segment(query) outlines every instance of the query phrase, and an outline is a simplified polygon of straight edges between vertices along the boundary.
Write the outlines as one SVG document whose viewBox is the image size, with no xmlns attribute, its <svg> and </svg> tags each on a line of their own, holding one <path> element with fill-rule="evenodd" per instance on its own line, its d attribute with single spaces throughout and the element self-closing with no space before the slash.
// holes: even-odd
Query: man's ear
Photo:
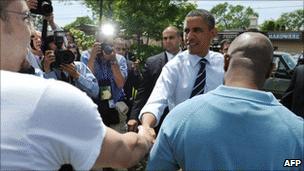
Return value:
<svg viewBox="0 0 304 171">
<path fill-rule="evenodd" d="M 266 72 L 265 79 L 266 79 L 270 77 L 272 73 L 275 68 L 275 65 L 272 61 L 270 65 L 270 66 L 267 73 Z"/>
<path fill-rule="evenodd" d="M 226 72 L 228 70 L 230 59 L 230 54 L 229 56 L 226 52 L 224 55 L 224 71 Z"/>
<path fill-rule="evenodd" d="M 216 27 L 214 27 L 214 28 L 210 30 L 212 34 L 213 37 L 216 37 L 218 33 L 218 31 Z"/>
</svg>

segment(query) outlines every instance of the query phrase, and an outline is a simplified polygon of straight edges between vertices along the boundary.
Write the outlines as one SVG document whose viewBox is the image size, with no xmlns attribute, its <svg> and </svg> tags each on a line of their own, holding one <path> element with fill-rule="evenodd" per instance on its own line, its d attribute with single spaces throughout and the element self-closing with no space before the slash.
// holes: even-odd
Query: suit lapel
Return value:
<svg viewBox="0 0 304 171">
<path fill-rule="evenodd" d="M 161 65 L 160 64 L 161 68 L 168 62 L 168 58 L 166 52 L 163 52 L 163 54 L 160 59 L 160 63 Z"/>
</svg>

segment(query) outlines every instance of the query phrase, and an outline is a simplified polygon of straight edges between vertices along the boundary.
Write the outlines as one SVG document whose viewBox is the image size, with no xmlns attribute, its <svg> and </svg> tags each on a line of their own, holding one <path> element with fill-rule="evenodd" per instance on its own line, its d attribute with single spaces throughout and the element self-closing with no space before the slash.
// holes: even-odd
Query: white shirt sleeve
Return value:
<svg viewBox="0 0 304 171">
<path fill-rule="evenodd" d="M 31 118 L 32 124 L 32 128 L 30 137 L 38 157 L 41 152 L 46 159 L 46 160 L 55 165 L 70 164 L 77 170 L 90 170 L 94 164 L 101 150 L 102 143 L 106 132 L 106 128 L 101 119 L 96 106 L 92 101 L 85 93 L 70 85 L 59 81 L 53 81 L 47 88 L 37 103 L 34 113 L 33 118 Z"/>
<path fill-rule="evenodd" d="M 158 125 L 165 108 L 168 106 L 168 99 L 173 97 L 174 92 L 176 87 L 177 79 L 177 75 L 172 73 L 176 72 L 172 70 L 171 71 L 170 65 L 165 65 L 163 68 L 161 73 L 148 100 L 144 107 L 142 109 L 139 116 L 140 121 L 143 114 L 144 113 L 149 112 L 153 114 L 156 118 L 156 126 Z"/>
</svg>

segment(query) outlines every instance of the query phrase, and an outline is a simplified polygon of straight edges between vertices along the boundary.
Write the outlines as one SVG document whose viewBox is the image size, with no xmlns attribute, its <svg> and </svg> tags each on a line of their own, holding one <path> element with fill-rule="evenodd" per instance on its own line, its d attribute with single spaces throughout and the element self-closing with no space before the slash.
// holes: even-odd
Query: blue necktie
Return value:
<svg viewBox="0 0 304 171">
<path fill-rule="evenodd" d="M 201 66 L 196 78 L 195 84 L 194 84 L 190 98 L 192 98 L 192 97 L 197 95 L 202 94 L 204 93 L 204 89 L 206 82 L 206 76 L 205 65 L 207 61 L 205 58 L 203 58 L 199 61 Z"/>
</svg>

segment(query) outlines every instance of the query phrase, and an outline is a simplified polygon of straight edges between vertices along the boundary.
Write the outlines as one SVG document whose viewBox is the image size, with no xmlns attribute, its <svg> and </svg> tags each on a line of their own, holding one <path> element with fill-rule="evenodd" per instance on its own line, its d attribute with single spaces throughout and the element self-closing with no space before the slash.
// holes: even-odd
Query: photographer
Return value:
<svg viewBox="0 0 304 171">
<path fill-rule="evenodd" d="M 130 46 L 127 41 L 121 38 L 118 38 L 114 39 L 114 48 L 116 53 L 121 55 L 125 57 L 127 62 L 128 74 L 128 79 L 127 77 L 123 90 L 124 88 L 125 98 L 125 102 L 129 108 L 130 109 L 132 108 L 133 104 L 133 100 L 134 100 L 136 95 L 138 86 L 142 78 L 139 67 L 139 61 L 131 51 L 130 53 Z M 131 110 L 127 113 L 127 119 L 129 119 Z"/>
<path fill-rule="evenodd" d="M 84 63 L 76 61 L 74 61 L 76 57 L 71 51 L 67 54 L 71 54 L 74 58 L 70 63 L 66 61 L 63 61 L 63 63 L 58 63 L 59 61 L 56 62 L 56 57 L 55 52 L 60 50 L 61 49 L 65 49 L 64 44 L 59 42 L 59 43 L 55 41 L 55 36 L 48 36 L 46 40 L 47 48 L 44 59 L 43 64 L 44 69 L 46 78 L 53 78 L 59 80 L 61 80 L 69 83 L 77 87 L 83 91 L 87 93 L 87 95 L 93 98 L 97 97 L 98 95 L 99 89 L 98 84 L 96 79 L 89 69 Z M 60 59 L 57 55 L 57 60 L 63 60 L 64 59 Z M 66 50 L 65 52 L 69 52 L 69 49 L 68 51 Z M 66 58 L 66 55 L 65 57 L 63 56 L 62 58 Z"/>
<path fill-rule="evenodd" d="M 126 60 L 122 55 L 116 54 L 113 50 L 108 50 L 112 48 L 112 47 L 108 45 L 103 48 L 101 43 L 96 42 L 93 47 L 87 64 L 96 77 L 98 81 L 100 88 L 99 98 L 95 99 L 95 103 L 98 104 L 98 109 L 105 124 L 119 131 L 125 131 L 125 123 L 124 119 L 120 117 L 117 109 L 128 110 L 125 106 L 121 106 L 117 108 L 119 102 L 123 101 L 125 96 L 123 89 L 124 84 L 127 77 L 127 65 Z"/>
</svg>

